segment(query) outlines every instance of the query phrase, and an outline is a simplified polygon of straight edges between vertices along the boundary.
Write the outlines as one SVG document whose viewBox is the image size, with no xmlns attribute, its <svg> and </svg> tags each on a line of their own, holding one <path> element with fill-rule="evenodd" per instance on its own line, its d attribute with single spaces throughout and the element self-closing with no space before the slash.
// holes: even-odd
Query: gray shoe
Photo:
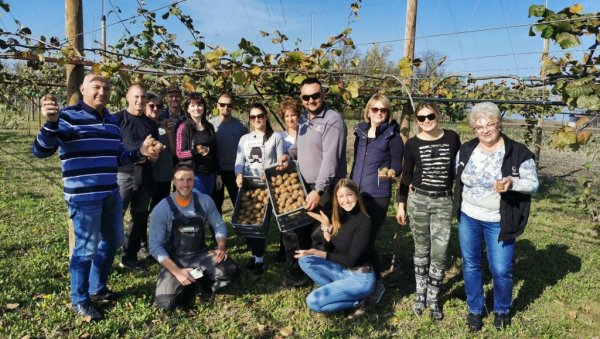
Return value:
<svg viewBox="0 0 600 339">
<path fill-rule="evenodd" d="M 88 301 L 86 301 L 85 303 L 72 305 L 72 309 L 75 314 L 81 317 L 88 317 L 88 316 L 93 320 L 99 320 L 103 319 L 103 317 L 101 313 Z"/>
<path fill-rule="evenodd" d="M 375 305 L 375 304 L 379 303 L 385 291 L 385 287 L 382 281 L 378 280 L 374 289 L 370 296 L 369 294 L 368 300 L 368 304 L 371 305 Z"/>
</svg>

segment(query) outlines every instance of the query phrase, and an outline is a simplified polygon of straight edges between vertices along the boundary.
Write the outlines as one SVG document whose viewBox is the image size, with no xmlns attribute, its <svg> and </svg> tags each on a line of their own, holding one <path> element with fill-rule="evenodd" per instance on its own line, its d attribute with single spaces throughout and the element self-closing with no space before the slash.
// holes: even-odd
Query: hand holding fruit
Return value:
<svg viewBox="0 0 600 339">
<path fill-rule="evenodd" d="M 54 122 L 58 121 L 59 116 L 58 114 L 59 108 L 56 101 L 55 97 L 51 94 L 47 94 L 41 98 L 40 102 L 41 106 L 41 111 L 42 115 L 46 118 L 46 120 L 50 122 Z"/>
<path fill-rule="evenodd" d="M 198 153 L 203 156 L 207 156 L 209 153 L 209 146 L 197 145 L 195 147 Z"/>
<path fill-rule="evenodd" d="M 144 156 L 146 156 L 149 160 L 154 161 L 158 159 L 160 152 L 166 147 L 161 143 L 157 141 L 150 135 L 148 135 L 142 144 L 140 149 L 140 153 Z"/>
</svg>

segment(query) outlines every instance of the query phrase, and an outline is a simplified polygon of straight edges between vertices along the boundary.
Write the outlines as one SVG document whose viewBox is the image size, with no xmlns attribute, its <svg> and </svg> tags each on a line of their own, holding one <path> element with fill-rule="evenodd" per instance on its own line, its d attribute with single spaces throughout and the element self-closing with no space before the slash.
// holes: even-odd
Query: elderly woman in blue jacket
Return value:
<svg viewBox="0 0 600 339">
<path fill-rule="evenodd" d="M 454 209 L 459 219 L 458 230 L 463 261 L 463 274 L 468 305 L 467 325 L 471 330 L 476 331 L 482 328 L 482 318 L 485 311 L 485 300 L 483 290 L 482 257 L 482 249 L 485 243 L 489 268 L 492 274 L 495 318 L 493 324 L 498 330 L 510 325 L 509 311 L 511 306 L 513 285 L 512 264 L 516 237 L 523 233 L 529 215 L 532 193 L 536 192 L 539 185 L 536 166 L 532 152 L 523 144 L 513 141 L 501 132 L 501 116 L 499 108 L 492 102 L 483 102 L 473 106 L 468 116 L 469 124 L 478 136 L 462 145 L 457 156 L 457 169 L 454 196 Z"/>
<path fill-rule="evenodd" d="M 386 289 L 381 281 L 381 266 L 375 244 L 375 240 L 386 217 L 391 195 L 392 178 L 400 175 L 402 169 L 403 145 L 398 124 L 390 116 L 391 106 L 390 101 L 385 95 L 375 94 L 368 101 L 364 111 L 364 121 L 358 124 L 355 128 L 354 161 L 351 173 L 351 178 L 358 186 L 368 214 L 372 222 L 372 229 L 368 248 L 377 281 L 376 287 L 371 297 L 371 303 L 377 303 Z M 384 168 L 388 170 L 382 174 Z"/>
</svg>

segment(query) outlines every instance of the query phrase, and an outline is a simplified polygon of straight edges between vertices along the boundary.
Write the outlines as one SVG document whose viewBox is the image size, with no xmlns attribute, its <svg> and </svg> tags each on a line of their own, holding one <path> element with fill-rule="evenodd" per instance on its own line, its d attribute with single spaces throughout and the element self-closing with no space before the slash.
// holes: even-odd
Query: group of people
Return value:
<svg viewBox="0 0 600 339">
<path fill-rule="evenodd" d="M 402 176 L 397 193 L 396 220 L 400 225 L 409 224 L 413 235 L 416 294 L 411 310 L 420 317 L 426 308 L 435 321 L 444 318 L 439 296 L 446 268 L 452 213 L 459 217 L 459 235 L 468 308 L 467 324 L 472 330 L 480 330 L 485 312 L 481 260 L 484 240 L 494 283 L 494 327 L 503 328 L 510 324 L 509 310 L 512 292 L 512 260 L 515 238 L 523 232 L 528 217 L 531 197 L 538 187 L 536 168 L 531 151 L 501 133 L 501 113 L 494 103 L 479 103 L 472 108 L 467 119 L 478 137 L 462 145 L 456 132 L 440 128 L 440 112 L 435 104 L 423 102 L 413 110 L 419 133 L 403 143 L 398 123 L 391 118 L 391 102 L 385 95 L 372 95 L 365 108 L 362 121 L 354 129 L 353 163 L 349 167 L 346 158 L 347 126 L 342 116 L 326 104 L 324 89 L 317 78 L 307 78 L 299 85 L 302 108 L 292 97 L 280 102 L 278 113 L 286 129 L 277 133 L 270 124 L 268 107 L 256 102 L 249 107 L 247 124 L 232 116 L 233 97 L 222 93 L 216 102 L 220 115 L 209 120 L 207 101 L 195 92 L 184 97 L 177 87 L 168 88 L 165 97 L 168 106 L 162 111 L 162 97 L 145 91 L 141 85 L 132 85 L 127 93 L 128 108 L 113 115 L 105 108 L 111 93 L 110 82 L 100 75 L 88 74 L 80 88 L 82 99 L 78 104 L 61 109 L 51 100 L 42 101 L 42 112 L 47 120 L 33 144 L 34 155 L 45 158 L 60 150 L 65 196 L 75 231 L 75 245 L 70 265 L 72 308 L 77 315 L 103 318 L 94 304 L 117 299 L 118 295 L 107 287 L 107 280 L 117 249 L 122 246 L 121 266 L 137 270 L 144 269 L 137 257 L 145 247 L 162 268 L 156 281 L 155 302 L 158 308 L 170 311 L 197 293 L 213 293 L 233 282 L 240 268 L 227 253 L 227 228 L 221 213 L 226 188 L 233 204 L 247 176 L 264 178 L 264 169 L 273 166 L 284 170 L 291 159 L 297 161 L 307 189 L 305 208 L 315 223 L 281 233 L 280 246 L 289 270 L 282 284 L 287 287 L 299 287 L 314 282 L 316 288 L 305 298 L 309 308 L 317 313 L 352 309 L 349 319 L 362 316 L 367 305 L 378 303 L 385 291 L 376 240 L 386 217 L 392 194 L 393 179 Z M 244 267 L 257 275 L 265 272 L 265 238 L 246 238 L 251 257 Z M 132 221 L 123 232 L 123 213 L 129 207 Z M 205 240 L 205 226 L 208 222 L 215 247 Z"/>
</svg>

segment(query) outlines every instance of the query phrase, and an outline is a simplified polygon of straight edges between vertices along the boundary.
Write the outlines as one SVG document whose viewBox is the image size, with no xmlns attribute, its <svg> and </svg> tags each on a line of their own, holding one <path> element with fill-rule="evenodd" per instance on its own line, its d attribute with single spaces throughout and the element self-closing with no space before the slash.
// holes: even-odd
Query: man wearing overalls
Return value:
<svg viewBox="0 0 600 339">
<path fill-rule="evenodd" d="M 175 169 L 173 182 L 176 191 L 159 203 L 153 210 L 151 214 L 149 238 L 150 253 L 163 267 L 158 275 L 155 296 L 155 302 L 158 308 L 171 311 L 185 300 L 191 299 L 196 291 L 204 289 L 210 292 L 214 292 L 230 284 L 234 279 L 238 271 L 236 263 L 227 255 L 226 248 L 227 228 L 213 201 L 209 196 L 193 190 L 194 184 L 194 173 L 192 168 L 186 165 L 178 165 Z M 214 232 L 218 248 L 209 251 L 205 242 L 204 227 L 208 221 Z"/>
</svg>

